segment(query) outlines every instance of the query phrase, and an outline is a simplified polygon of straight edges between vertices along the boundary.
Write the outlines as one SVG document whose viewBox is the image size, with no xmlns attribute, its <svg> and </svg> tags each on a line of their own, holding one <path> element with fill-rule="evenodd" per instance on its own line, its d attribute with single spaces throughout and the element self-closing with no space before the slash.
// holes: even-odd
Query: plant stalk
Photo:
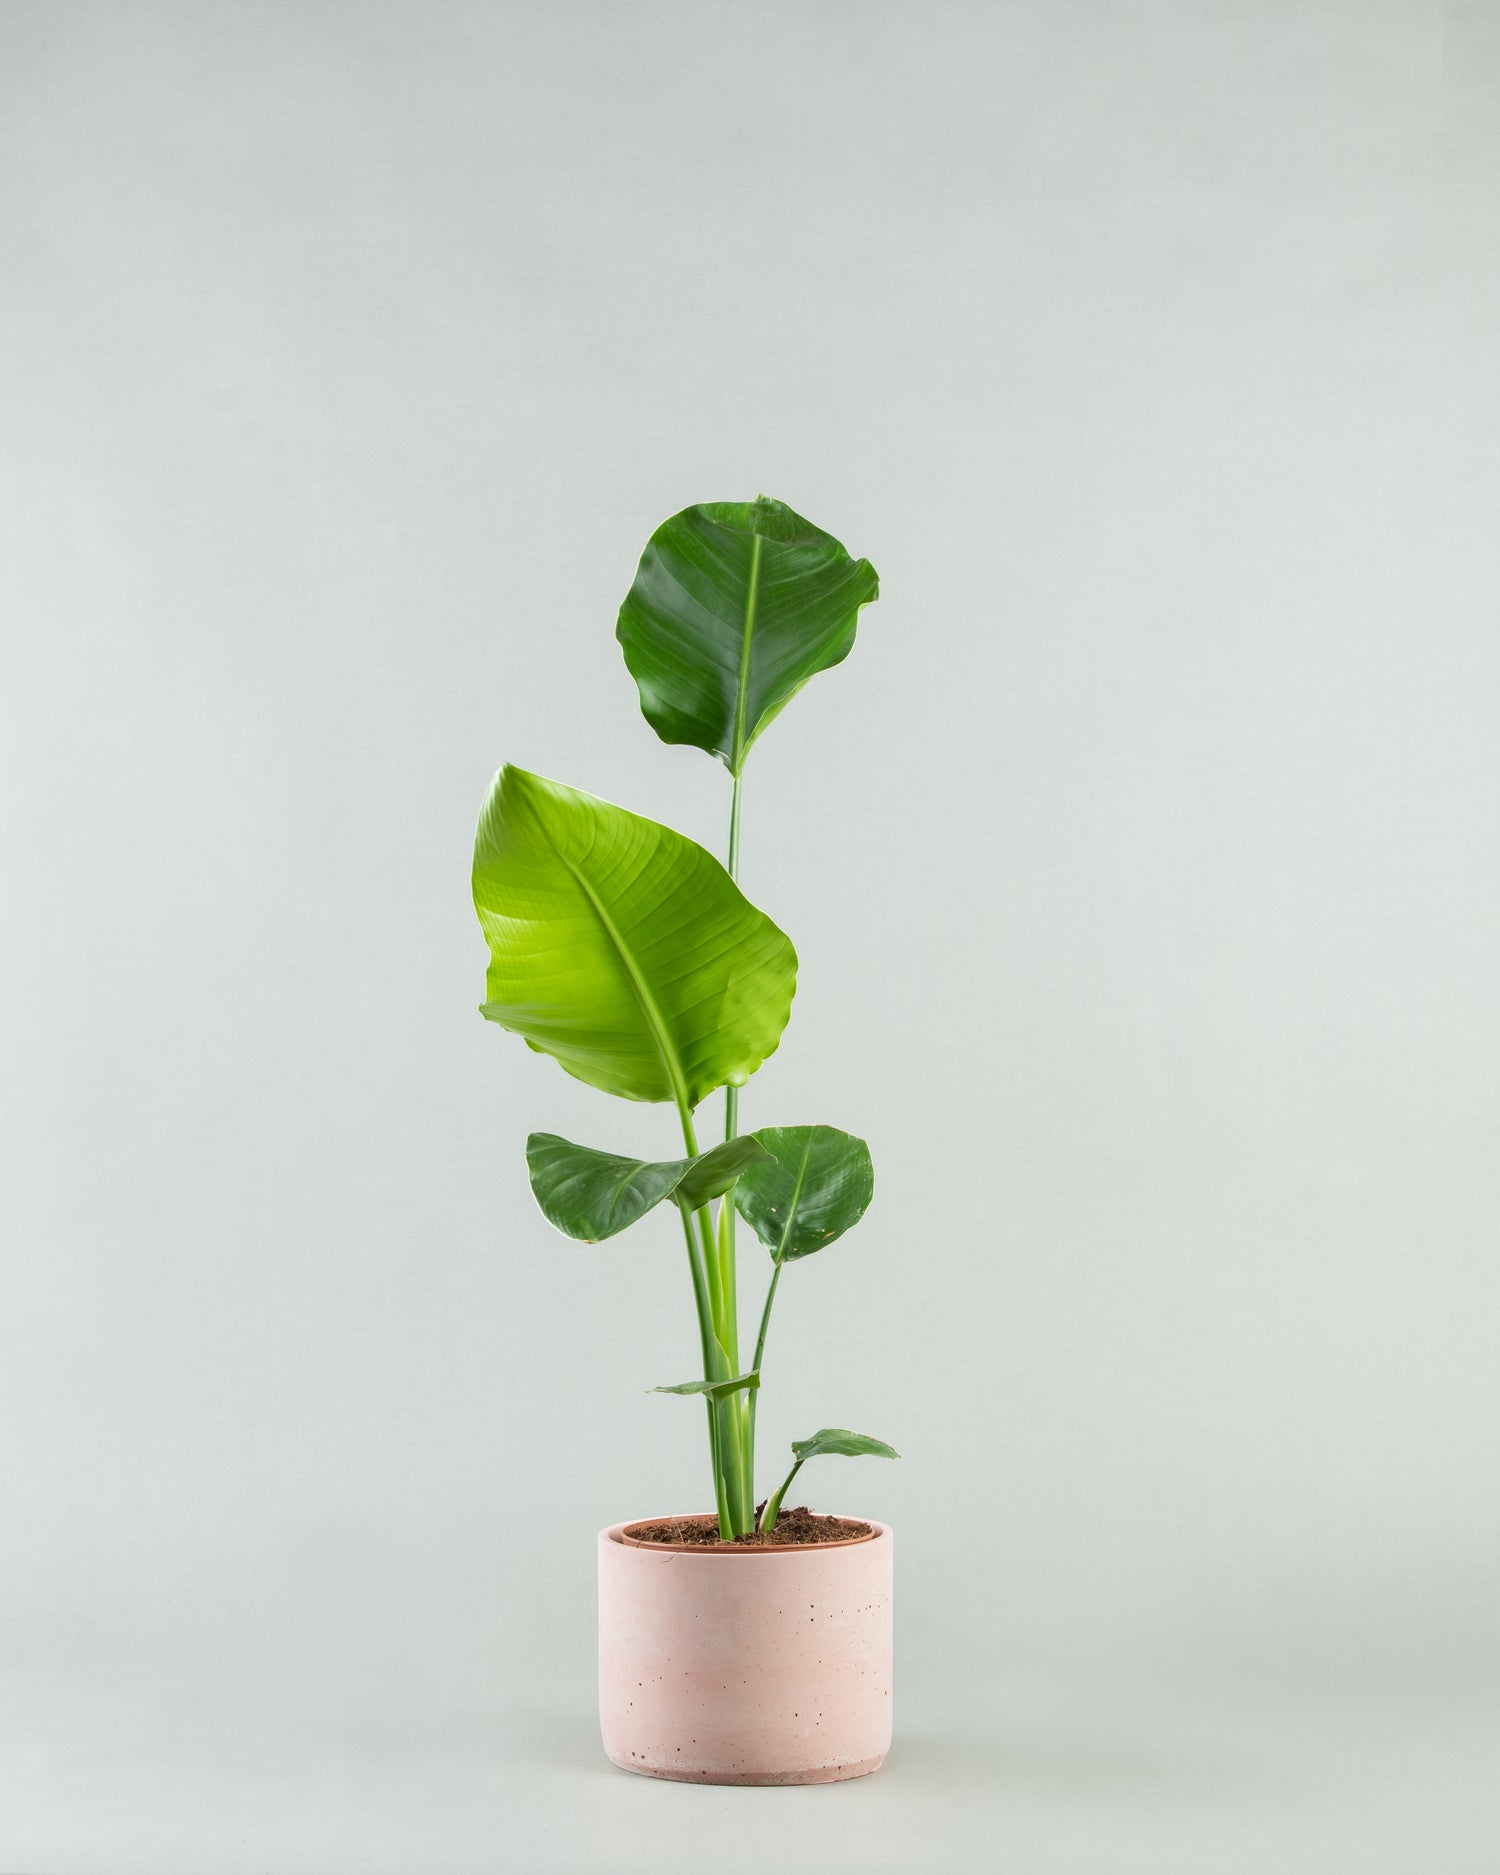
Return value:
<svg viewBox="0 0 1500 1875">
<path fill-rule="evenodd" d="M 803 1461 L 799 1458 L 780 1487 L 767 1501 L 757 1527 L 763 1532 L 767 1533 L 774 1529 L 782 1502 L 787 1491 L 801 1467 Z"/>
<path fill-rule="evenodd" d="M 779 1258 L 773 1262 L 773 1273 L 766 1295 L 757 1338 L 753 1369 L 759 1373 L 763 1355 L 771 1311 L 782 1265 Z M 747 1465 L 753 1482 L 753 1467 L 755 1444 L 756 1412 L 759 1389 L 748 1393 L 747 1418 Z"/>
<path fill-rule="evenodd" d="M 720 1454 L 719 1421 L 716 1401 L 706 1400 L 717 1513 L 721 1540 L 729 1540 L 735 1534 L 724 1470 Z"/>
<path fill-rule="evenodd" d="M 732 1197 L 727 1193 L 720 1201 L 716 1231 L 711 1231 L 706 1212 L 700 1214 L 706 1263 L 714 1268 L 714 1317 L 719 1345 L 729 1363 L 729 1375 L 738 1372 L 738 1309 L 735 1235 L 736 1217 Z M 754 1409 L 737 1393 L 721 1402 L 719 1462 L 724 1472 L 733 1518 L 739 1531 L 748 1532 L 754 1524 Z M 731 756 L 732 792 L 727 869 L 732 881 L 738 882 L 742 771 L 749 672 L 758 594 L 762 541 L 757 533 L 753 542 L 744 615 L 736 715 Z M 738 1088 L 730 1083 L 725 1090 L 725 1140 L 735 1138 L 738 1130 Z M 683 1111 L 685 1138 L 692 1138 L 691 1118 Z M 692 1139 L 688 1150 L 696 1154 L 696 1142 Z M 732 1452 L 733 1463 L 724 1462 Z"/>
<path fill-rule="evenodd" d="M 737 1217 L 731 1194 L 726 1193 L 720 1202 L 718 1221 L 718 1278 L 721 1308 L 730 1337 L 732 1372 L 738 1372 L 736 1234 Z M 757 535 L 753 555 L 745 624 L 745 642 L 740 679 L 740 705 L 736 728 L 736 764 L 733 772 L 727 867 L 731 880 L 738 884 L 742 786 L 740 738 L 743 733 L 743 709 L 748 656 L 758 584 L 760 541 Z M 754 1455 L 756 1391 L 733 1397 L 744 1497 L 740 1510 L 747 1531 L 754 1525 Z M 731 1083 L 725 1087 L 725 1141 L 737 1137 L 739 1088 Z"/>
<path fill-rule="evenodd" d="M 727 1193 L 721 1201 L 718 1217 L 719 1274 L 724 1323 L 721 1337 L 731 1376 L 740 1372 L 737 1327 L 737 1297 L 734 1261 L 734 1215 L 731 1197 Z M 732 1396 L 723 1403 L 731 1409 L 744 1495 L 736 1510 L 737 1518 L 745 1530 L 752 1528 L 754 1519 L 753 1472 L 747 1434 L 755 1389 Z"/>
<path fill-rule="evenodd" d="M 730 1377 L 730 1371 L 718 1372 L 720 1351 L 714 1331 L 706 1277 L 699 1253 L 699 1246 L 688 1213 L 680 1208 L 699 1324 L 704 1379 L 713 1380 Z M 720 1446 L 718 1404 L 710 1397 L 706 1402 L 711 1459 L 721 1538 L 728 1539 L 735 1534 Z"/>
<path fill-rule="evenodd" d="M 731 1379 L 736 1373 L 737 1341 L 733 1292 L 724 1293 L 709 1207 L 704 1205 L 692 1215 L 682 1212 L 699 1320 L 705 1380 Z M 737 1393 L 718 1401 L 709 1400 L 711 1451 L 721 1538 L 747 1533 L 754 1525 L 754 1500 L 745 1465 L 742 1411 Z M 699 1148 L 691 1111 L 681 1097 L 677 1107 L 688 1156 L 697 1157 Z"/>
</svg>

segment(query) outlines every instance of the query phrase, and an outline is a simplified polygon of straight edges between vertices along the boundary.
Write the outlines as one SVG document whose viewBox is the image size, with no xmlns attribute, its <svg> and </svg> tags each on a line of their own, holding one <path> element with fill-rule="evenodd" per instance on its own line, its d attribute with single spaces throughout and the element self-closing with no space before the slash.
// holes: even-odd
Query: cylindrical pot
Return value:
<svg viewBox="0 0 1500 1875">
<path fill-rule="evenodd" d="M 858 1777 L 879 1769 L 891 1740 L 893 1533 L 875 1522 L 872 1538 L 840 1544 L 752 1548 L 670 1548 L 626 1543 L 626 1524 L 609 1527 L 599 1535 L 599 1673 L 601 1729 L 606 1753 L 618 1767 L 663 1779 L 735 1785 L 813 1784 Z"/>
</svg>

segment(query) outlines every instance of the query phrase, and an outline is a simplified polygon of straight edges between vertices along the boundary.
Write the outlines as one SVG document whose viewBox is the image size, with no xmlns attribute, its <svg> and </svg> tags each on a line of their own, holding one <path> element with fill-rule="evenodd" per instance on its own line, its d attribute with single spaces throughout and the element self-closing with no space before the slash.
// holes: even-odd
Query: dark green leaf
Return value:
<svg viewBox="0 0 1500 1875">
<path fill-rule="evenodd" d="M 734 1205 L 779 1262 L 804 1257 L 828 1245 L 860 1220 L 873 1196 L 873 1170 L 867 1145 L 862 1139 L 827 1125 L 760 1129 L 752 1136 L 769 1152 L 772 1162 L 748 1167 L 734 1190 Z"/>
<path fill-rule="evenodd" d="M 716 1382 L 701 1380 L 653 1388 L 652 1392 L 683 1395 L 694 1394 L 705 1394 L 715 1400 L 720 1400 L 737 1391 L 753 1391 L 759 1389 L 760 1377 L 758 1372 L 754 1372 Z"/>
<path fill-rule="evenodd" d="M 724 1083 L 742 1086 L 779 1043 L 795 988 L 796 954 L 783 932 L 746 900 L 713 855 L 672 830 L 607 802 L 509 766 L 497 776 L 480 817 L 474 853 L 473 898 L 491 953 L 483 1014 L 558 1060 L 569 1073 L 607 1092 L 641 1101 L 682 1100 L 691 1108 Z"/>
<path fill-rule="evenodd" d="M 743 1166 L 769 1157 L 749 1135 L 726 1142 L 695 1158 L 653 1163 L 580 1146 L 557 1135 L 537 1133 L 527 1139 L 527 1160 L 532 1190 L 543 1213 L 560 1231 L 580 1241 L 598 1242 L 622 1231 L 666 1197 L 675 1195 L 691 1211 L 730 1188 Z"/>
<path fill-rule="evenodd" d="M 867 561 L 853 559 L 839 542 L 779 502 L 760 496 L 753 502 L 699 504 L 674 515 L 653 533 L 619 615 L 617 636 L 640 693 L 643 713 L 664 742 L 692 744 L 718 756 L 736 776 L 757 736 L 812 676 L 844 659 L 853 645 L 859 609 L 878 597 L 878 576 Z"/>
<path fill-rule="evenodd" d="M 532 1190 L 543 1213 L 554 1226 L 572 1238 L 587 1242 L 598 1242 L 620 1232 L 675 1190 L 692 1161 L 648 1162 L 583 1147 L 555 1135 L 537 1133 L 527 1139 L 527 1160 Z"/>
<path fill-rule="evenodd" d="M 770 1153 L 750 1134 L 725 1141 L 691 1161 L 676 1188 L 675 1196 L 686 1209 L 695 1210 L 729 1190 L 750 1166 L 772 1162 Z"/>
<path fill-rule="evenodd" d="M 889 1445 L 868 1436 L 837 1428 L 824 1428 L 807 1440 L 792 1443 L 792 1450 L 798 1465 L 815 1456 L 828 1455 L 871 1455 L 894 1459 L 900 1456 Z"/>
</svg>

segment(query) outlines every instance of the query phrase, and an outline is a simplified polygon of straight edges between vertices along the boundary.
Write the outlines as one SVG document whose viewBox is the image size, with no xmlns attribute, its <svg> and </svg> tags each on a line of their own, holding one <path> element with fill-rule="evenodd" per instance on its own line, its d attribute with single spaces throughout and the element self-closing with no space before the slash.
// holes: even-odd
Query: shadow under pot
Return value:
<svg viewBox="0 0 1500 1875">
<path fill-rule="evenodd" d="M 599 1534 L 599 1683 L 601 1731 L 606 1754 L 623 1769 L 658 1778 L 729 1785 L 800 1785 L 852 1779 L 880 1769 L 891 1741 L 893 1537 L 890 1527 L 871 1522 L 871 1535 L 837 1543 L 763 1547 L 699 1547 L 639 1542 L 629 1534 L 651 1520 L 608 1527 Z"/>
</svg>

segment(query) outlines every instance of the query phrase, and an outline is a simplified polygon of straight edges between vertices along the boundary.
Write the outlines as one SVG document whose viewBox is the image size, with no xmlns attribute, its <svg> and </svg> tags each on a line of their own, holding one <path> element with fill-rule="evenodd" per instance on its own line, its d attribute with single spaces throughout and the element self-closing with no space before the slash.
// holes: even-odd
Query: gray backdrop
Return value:
<svg viewBox="0 0 1500 1875">
<path fill-rule="evenodd" d="M 1500 10 L 1483 4 L 487 5 L 7 4 L 0 13 L 4 214 L 4 1252 L 0 1288 L 0 1868 L 8 1875 L 185 1875 L 758 1866 L 757 1841 L 821 1868 L 1454 1875 L 1493 1868 L 1497 1614 L 1497 826 L 1494 428 Z M 684 1791 L 610 1771 L 592 1730 L 592 1534 L 605 1521 L 705 1502 L 701 1413 L 644 1391 L 693 1372 L 696 1332 L 677 1238 L 663 1222 L 593 1250 L 552 1235 L 529 1201 L 521 1147 L 530 1127 L 653 1154 L 676 1150 L 671 1114 L 598 1096 L 479 1019 L 484 952 L 466 895 L 471 827 L 493 769 L 514 759 L 723 845 L 726 775 L 648 731 L 611 631 L 647 533 L 678 506 L 761 491 L 782 497 L 876 562 L 885 587 L 846 666 L 817 680 L 760 743 L 746 789 L 744 886 L 796 939 L 802 982 L 784 1046 L 744 1096 L 746 1124 L 827 1119 L 871 1140 L 878 1198 L 860 1232 L 783 1283 L 760 1418 L 769 1452 L 829 1421 L 890 1438 L 900 1466 L 823 1461 L 811 1501 L 890 1519 L 899 1531 L 899 1744 L 881 1778 L 821 1792 Z"/>
</svg>

